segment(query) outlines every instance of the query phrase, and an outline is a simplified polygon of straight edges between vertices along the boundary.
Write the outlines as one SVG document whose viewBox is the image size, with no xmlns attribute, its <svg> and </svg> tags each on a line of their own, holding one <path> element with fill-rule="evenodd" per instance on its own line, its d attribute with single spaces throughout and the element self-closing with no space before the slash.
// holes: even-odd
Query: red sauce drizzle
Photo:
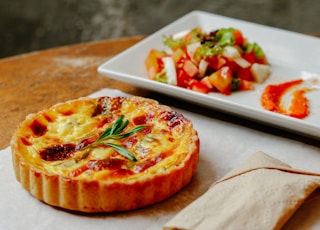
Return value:
<svg viewBox="0 0 320 230">
<path fill-rule="evenodd" d="M 290 108 L 291 114 L 291 116 L 301 119 L 302 119 L 309 115 L 309 105 L 308 100 L 305 96 L 305 93 L 308 91 L 305 89 L 301 90 L 299 90 L 295 91 L 293 96 L 292 105 Z"/>
<path fill-rule="evenodd" d="M 75 145 L 73 144 L 61 144 L 57 145 L 54 145 L 40 151 L 40 158 L 46 161 L 51 161 L 64 160 L 69 158 L 73 156 L 75 151 Z"/>
<path fill-rule="evenodd" d="M 276 85 L 271 85 L 267 86 L 262 95 L 261 100 L 262 106 L 267 110 L 278 113 L 301 119 L 305 118 L 309 113 L 309 109 L 308 100 L 305 96 L 305 93 L 308 92 L 308 89 L 303 89 L 295 90 L 293 94 L 293 98 L 291 102 L 291 105 L 288 112 L 281 104 L 281 99 L 284 94 L 292 87 L 297 86 L 303 82 L 302 78 L 297 80 L 291 81 L 283 83 Z"/>
<path fill-rule="evenodd" d="M 31 123 L 30 127 L 34 135 L 39 137 L 40 136 L 44 135 L 47 131 L 47 127 L 48 126 L 44 125 L 37 120 L 35 120 Z"/>
</svg>

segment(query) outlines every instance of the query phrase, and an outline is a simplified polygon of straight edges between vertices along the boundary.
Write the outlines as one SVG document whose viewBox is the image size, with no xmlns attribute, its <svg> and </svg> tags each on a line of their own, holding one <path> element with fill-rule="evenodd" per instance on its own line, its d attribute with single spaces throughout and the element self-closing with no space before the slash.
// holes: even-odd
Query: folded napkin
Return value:
<svg viewBox="0 0 320 230">
<path fill-rule="evenodd" d="M 184 209 L 164 225 L 164 230 L 179 229 L 207 230 L 214 229 L 257 229 L 261 230 L 266 229 L 280 229 L 308 197 L 317 193 L 320 186 L 320 174 L 302 171 L 293 169 L 288 165 L 262 152 L 258 152 L 250 157 L 238 167 L 234 169 L 221 179 L 212 185 L 207 192 Z"/>
</svg>

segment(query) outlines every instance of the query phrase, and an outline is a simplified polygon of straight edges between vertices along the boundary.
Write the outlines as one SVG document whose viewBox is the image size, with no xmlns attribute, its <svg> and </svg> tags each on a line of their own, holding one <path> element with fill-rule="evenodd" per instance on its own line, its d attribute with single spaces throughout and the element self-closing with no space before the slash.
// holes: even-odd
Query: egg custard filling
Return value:
<svg viewBox="0 0 320 230">
<path fill-rule="evenodd" d="M 11 143 L 14 168 L 17 180 L 33 195 L 46 203 L 68 209 L 89 212 L 99 212 L 129 210 L 148 205 L 165 199 L 178 191 L 188 183 L 196 172 L 199 155 L 199 139 L 191 121 L 178 112 L 153 100 L 140 97 L 100 97 L 98 98 L 82 98 L 55 105 L 48 109 L 28 116 L 19 126 L 13 136 Z M 130 194 L 123 202 L 125 194 Z M 74 194 L 74 199 L 69 195 L 67 193 Z"/>
</svg>

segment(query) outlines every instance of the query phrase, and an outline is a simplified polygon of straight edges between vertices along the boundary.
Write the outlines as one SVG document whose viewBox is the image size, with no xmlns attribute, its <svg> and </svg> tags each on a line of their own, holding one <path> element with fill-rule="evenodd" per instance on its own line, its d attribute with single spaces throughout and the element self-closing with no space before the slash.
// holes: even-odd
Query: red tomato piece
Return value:
<svg viewBox="0 0 320 230">
<path fill-rule="evenodd" d="M 242 69 L 237 63 L 231 60 L 227 60 L 225 66 L 228 66 L 231 70 L 232 72 L 236 72 L 240 70 L 241 69 Z"/>
<path fill-rule="evenodd" d="M 245 80 L 241 80 L 241 82 L 239 86 L 239 90 L 253 90 L 254 88 L 253 82 L 251 81 Z"/>
<path fill-rule="evenodd" d="M 208 57 L 204 60 L 207 61 L 209 66 L 214 69 L 217 70 L 219 69 L 227 63 L 226 59 L 220 56 L 215 55 L 211 57 Z"/>
<path fill-rule="evenodd" d="M 155 49 L 151 49 L 145 61 L 145 66 L 147 70 L 148 74 L 148 77 L 151 79 L 155 79 L 156 72 L 157 73 L 161 71 L 162 60 L 160 59 L 165 56 L 165 52 L 161 52 Z"/>
<path fill-rule="evenodd" d="M 185 88 L 189 88 L 195 80 L 195 79 L 189 76 L 183 69 L 179 69 L 177 72 L 177 86 L 179 86 Z"/>
<path fill-rule="evenodd" d="M 210 81 L 208 76 L 204 77 L 200 80 L 201 83 L 207 86 L 207 88 L 212 89 L 213 87 L 213 86 Z"/>
<path fill-rule="evenodd" d="M 242 79 L 242 80 L 253 81 L 253 79 L 250 68 L 251 68 L 251 66 L 247 68 L 242 68 L 236 71 L 235 73 L 236 77 Z"/>
<path fill-rule="evenodd" d="M 269 65 L 268 64 L 268 62 L 266 57 L 261 57 L 263 58 L 256 58 L 256 63 L 263 64 Z"/>
<path fill-rule="evenodd" d="M 201 34 L 201 30 L 202 32 L 201 28 L 198 27 L 192 30 L 187 34 L 183 37 L 183 41 L 188 42 L 186 43 L 190 42 L 193 42 L 194 40 L 194 34 Z"/>
<path fill-rule="evenodd" d="M 177 66 L 177 65 L 185 55 L 185 52 L 180 48 L 178 48 L 173 52 L 172 57 L 176 66 Z"/>
<path fill-rule="evenodd" d="M 213 73 L 209 76 L 210 83 L 219 91 L 224 94 L 228 95 L 231 93 L 232 79 L 232 72 L 230 67 L 226 66 Z"/>
<path fill-rule="evenodd" d="M 209 88 L 204 84 L 200 81 L 196 81 L 192 84 L 191 89 L 191 90 L 207 94 L 210 90 L 210 88 Z"/>
<path fill-rule="evenodd" d="M 233 30 L 233 34 L 235 41 L 235 45 L 243 45 L 244 41 L 243 35 L 242 34 L 240 30 L 235 29 Z"/>
<path fill-rule="evenodd" d="M 249 52 L 251 53 L 244 53 L 243 52 L 242 57 L 250 63 L 253 64 L 255 61 L 255 56 L 254 52 Z"/>
<path fill-rule="evenodd" d="M 189 60 L 185 60 L 185 61 L 183 65 L 183 70 L 191 77 L 192 77 L 196 76 L 199 72 L 198 68 L 197 67 L 193 62 Z"/>
</svg>

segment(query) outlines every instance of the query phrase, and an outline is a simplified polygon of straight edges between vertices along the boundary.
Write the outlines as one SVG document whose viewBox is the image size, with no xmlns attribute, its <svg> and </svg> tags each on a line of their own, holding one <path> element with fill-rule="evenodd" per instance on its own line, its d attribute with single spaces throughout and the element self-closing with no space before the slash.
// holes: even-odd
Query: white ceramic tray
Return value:
<svg viewBox="0 0 320 230">
<path fill-rule="evenodd" d="M 310 115 L 306 118 L 302 120 L 264 110 L 261 105 L 260 100 L 261 93 L 268 84 L 273 84 L 300 78 L 307 72 L 317 76 L 320 72 L 320 39 L 310 36 L 252 23 L 200 11 L 193 11 L 156 32 L 140 42 L 114 57 L 105 63 L 98 67 L 98 71 L 105 76 L 129 83 L 175 97 L 205 106 L 210 108 L 219 110 L 289 130 L 316 138 L 320 138 L 320 99 L 320 91 L 314 91 L 307 94 L 310 102 Z M 164 48 L 162 40 L 163 35 L 170 35 L 188 29 L 193 28 L 199 26 L 204 30 L 209 31 L 225 27 L 233 27 L 239 29 L 250 42 L 256 42 L 263 48 L 272 67 L 272 73 L 268 80 L 262 84 L 255 85 L 255 90 L 251 91 L 236 92 L 229 96 L 226 96 L 218 93 L 208 94 L 204 94 L 178 87 L 153 81 L 147 78 L 147 73 L 144 67 L 144 61 L 150 49 L 155 48 L 160 50 Z"/>
</svg>

